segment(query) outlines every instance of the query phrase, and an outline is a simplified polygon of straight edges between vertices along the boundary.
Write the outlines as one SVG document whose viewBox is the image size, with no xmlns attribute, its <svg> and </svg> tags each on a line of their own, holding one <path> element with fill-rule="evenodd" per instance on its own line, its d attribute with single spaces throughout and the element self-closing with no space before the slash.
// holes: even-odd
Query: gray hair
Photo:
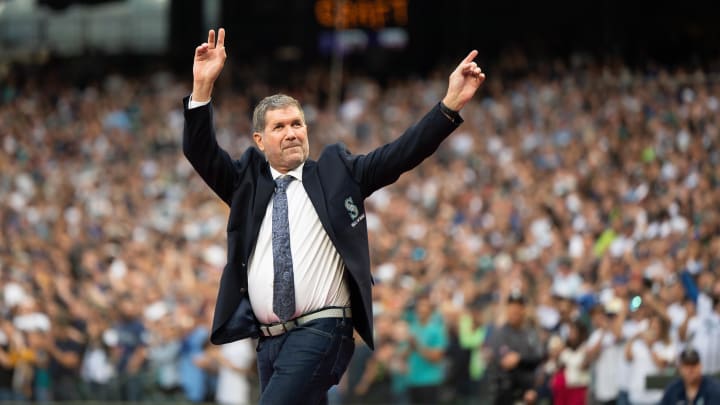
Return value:
<svg viewBox="0 0 720 405">
<path fill-rule="evenodd" d="M 283 94 L 275 94 L 262 99 L 255 108 L 253 114 L 253 132 L 262 133 L 266 124 L 266 115 L 267 111 L 282 109 L 293 106 L 299 110 L 303 123 L 305 120 L 304 112 L 298 100 L 297 100 L 290 96 Z"/>
</svg>

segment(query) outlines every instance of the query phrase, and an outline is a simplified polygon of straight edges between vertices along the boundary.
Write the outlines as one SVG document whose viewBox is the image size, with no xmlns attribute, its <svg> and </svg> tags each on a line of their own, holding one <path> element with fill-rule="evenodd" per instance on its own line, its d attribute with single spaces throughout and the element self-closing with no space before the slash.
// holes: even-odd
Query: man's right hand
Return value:
<svg viewBox="0 0 720 405">
<path fill-rule="evenodd" d="M 216 42 L 215 30 L 209 30 L 208 41 L 197 47 L 195 53 L 193 68 L 193 88 L 192 97 L 193 101 L 201 102 L 205 102 L 210 100 L 211 95 L 214 83 L 218 77 L 224 65 L 226 54 L 224 45 L 225 29 L 219 28 Z"/>
</svg>

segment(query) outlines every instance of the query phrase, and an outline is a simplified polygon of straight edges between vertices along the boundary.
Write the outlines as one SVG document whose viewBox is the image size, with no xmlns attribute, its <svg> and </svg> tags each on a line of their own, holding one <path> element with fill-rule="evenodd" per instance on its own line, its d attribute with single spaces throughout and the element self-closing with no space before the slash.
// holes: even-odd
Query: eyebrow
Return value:
<svg viewBox="0 0 720 405">
<path fill-rule="evenodd" d="M 274 128 L 279 126 L 283 126 L 289 124 L 291 125 L 296 123 L 303 124 L 303 120 L 302 119 L 298 117 L 299 118 L 293 118 L 286 121 L 284 120 L 280 120 L 272 122 L 271 123 L 272 127 Z"/>
</svg>

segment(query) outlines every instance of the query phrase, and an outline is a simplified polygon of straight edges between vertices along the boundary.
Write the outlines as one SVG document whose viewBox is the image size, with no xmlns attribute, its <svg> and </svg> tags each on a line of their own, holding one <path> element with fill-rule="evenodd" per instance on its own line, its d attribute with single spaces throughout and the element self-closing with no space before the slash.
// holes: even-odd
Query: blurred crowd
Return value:
<svg viewBox="0 0 720 405">
<path fill-rule="evenodd" d="M 647 376 L 672 375 L 680 349 L 690 344 L 700 352 L 704 373 L 720 373 L 720 111 L 720 77 L 713 72 L 653 67 L 635 70 L 621 64 L 572 59 L 529 70 L 521 57 L 502 61 L 462 114 L 465 121 L 432 158 L 394 184 L 373 194 L 366 203 L 374 278 L 375 352 L 359 343 L 344 381 L 330 393 L 334 403 L 657 403 L 663 389 L 647 385 Z M 0 89 L 0 399 L 210 401 L 226 404 L 254 402 L 256 386 L 253 341 L 246 340 L 219 347 L 208 345 L 208 335 L 219 276 L 224 265 L 227 209 L 203 184 L 179 151 L 183 121 L 181 100 L 189 91 L 190 82 L 159 73 L 139 78 L 113 74 L 79 87 L 58 79 L 5 77 Z M 282 90 L 303 102 L 313 158 L 325 144 L 341 141 L 361 154 L 395 138 L 443 97 L 447 74 L 380 83 L 360 75 L 346 78 L 338 111 L 327 110 L 325 74 L 311 69 L 298 84 Z M 250 115 L 256 100 L 279 89 L 256 83 L 237 91 L 219 89 L 214 101 L 219 143 L 236 156 L 252 144 Z"/>
</svg>

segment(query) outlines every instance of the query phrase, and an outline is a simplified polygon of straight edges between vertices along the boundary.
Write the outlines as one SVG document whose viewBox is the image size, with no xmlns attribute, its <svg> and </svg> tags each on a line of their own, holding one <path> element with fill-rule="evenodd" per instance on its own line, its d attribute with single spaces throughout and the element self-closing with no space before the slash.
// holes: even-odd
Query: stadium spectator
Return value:
<svg viewBox="0 0 720 405">
<path fill-rule="evenodd" d="M 570 324 L 567 340 L 565 346 L 559 354 L 557 361 L 559 365 L 559 370 L 555 373 L 555 377 L 552 384 L 553 392 L 553 403 L 557 405 L 583 405 L 587 403 L 588 386 L 590 385 L 590 374 L 587 365 L 587 349 L 586 344 L 588 336 L 587 327 L 581 320 L 576 320 Z"/>
<path fill-rule="evenodd" d="M 148 333 L 142 321 L 139 317 L 138 306 L 133 295 L 125 294 L 120 299 L 119 318 L 113 326 L 111 330 L 116 339 L 116 343 L 113 347 L 111 352 L 116 366 L 121 400 L 136 402 L 144 399 L 147 375 L 147 345 L 149 341 Z"/>
<path fill-rule="evenodd" d="M 49 380 L 53 400 L 58 401 L 78 400 L 82 399 L 80 393 L 80 368 L 82 357 L 85 347 L 84 324 L 71 325 L 69 320 L 56 319 L 50 336 L 46 337 L 45 348 L 49 357 Z"/>
<path fill-rule="evenodd" d="M 434 305 L 428 293 L 422 293 L 417 298 L 409 320 L 409 326 L 410 334 L 409 339 L 410 349 L 408 359 L 406 381 L 410 402 L 420 404 L 430 404 L 439 403 L 441 396 L 441 387 L 445 380 L 445 354 L 448 344 L 447 330 L 443 319 L 439 313 L 433 310 Z"/>
<path fill-rule="evenodd" d="M 659 405 L 694 404 L 712 404 L 720 402 L 720 383 L 715 378 L 703 375 L 700 356 L 698 351 L 689 346 L 682 351 L 678 359 L 678 370 L 681 378 L 673 381 L 665 390 Z"/>
<path fill-rule="evenodd" d="M 214 356 L 219 365 L 217 388 L 215 399 L 219 404 L 226 405 L 241 405 L 253 402 L 250 395 L 251 388 L 248 376 L 254 367 L 254 349 L 250 340 L 245 340 L 223 345 L 218 349 L 215 349 Z"/>
<path fill-rule="evenodd" d="M 80 392 L 83 399 L 94 399 L 104 401 L 112 400 L 116 398 L 116 394 L 112 385 L 112 381 L 116 375 L 116 371 L 113 363 L 110 357 L 110 346 L 115 342 L 109 342 L 112 338 L 104 321 L 99 318 L 90 318 L 88 322 L 86 341 L 86 347 L 82 357 L 82 362 L 80 371 L 81 381 L 81 385 Z"/>
<path fill-rule="evenodd" d="M 686 308 L 687 317 L 679 329 L 679 335 L 682 340 L 687 342 L 691 346 L 697 349 L 703 359 L 702 365 L 703 369 L 703 374 L 715 374 L 720 372 L 720 297 L 712 299 L 711 309 L 701 312 L 696 310 L 696 305 L 691 301 L 687 301 Z"/>
<path fill-rule="evenodd" d="M 184 326 L 188 328 L 183 338 L 179 358 L 180 380 L 187 399 L 193 402 L 204 402 L 211 391 L 209 381 L 209 367 L 205 366 L 204 350 L 208 343 L 209 331 L 207 327 L 204 323 L 198 323 L 195 318 L 188 314 L 183 314 L 187 319 L 183 320 Z"/>
<path fill-rule="evenodd" d="M 623 354 L 623 346 L 620 342 L 622 325 L 624 323 L 625 309 L 620 299 L 615 298 L 603 305 L 599 305 L 592 313 L 592 326 L 593 330 L 587 342 L 586 364 L 590 366 L 593 377 L 591 383 L 591 397 L 599 404 L 615 404 L 619 393 L 618 383 L 616 374 Z"/>
<path fill-rule="evenodd" d="M 15 372 L 17 361 L 18 340 L 20 337 L 10 321 L 4 319 L 0 321 L 0 401 L 20 401 L 24 399 L 22 393 L 17 391 L 15 387 Z"/>
<path fill-rule="evenodd" d="M 148 395 L 154 399 L 163 400 L 178 400 L 183 398 L 177 394 L 181 393 L 179 366 L 179 358 L 182 342 L 181 344 L 178 326 L 168 320 L 162 312 L 158 312 L 158 318 L 154 321 L 155 323 L 149 326 L 150 332 L 148 347 L 148 367 L 153 378 L 154 385 L 150 387 L 152 393 Z"/>
<path fill-rule="evenodd" d="M 464 380 L 456 379 L 450 380 L 449 383 L 456 385 L 460 400 L 470 402 L 477 401 L 477 398 L 483 396 L 482 386 L 485 385 L 484 380 L 486 365 L 486 359 L 487 355 L 483 348 L 488 332 L 488 325 L 493 321 L 489 319 L 486 303 L 475 299 L 469 306 L 468 310 L 459 317 L 457 326 L 459 338 L 460 347 L 467 352 L 467 361 L 459 365 L 464 367 L 462 375 Z"/>
<path fill-rule="evenodd" d="M 494 385 L 494 404 L 505 404 L 525 401 L 533 404 L 537 397 L 535 375 L 537 368 L 544 359 L 545 355 L 540 339 L 536 331 L 526 324 L 526 299 L 520 291 L 511 291 L 507 297 L 506 318 L 506 323 L 492 333 L 488 345 L 491 351 L 490 384 Z"/>
<path fill-rule="evenodd" d="M 648 388 L 646 378 L 659 373 L 672 363 L 676 355 L 676 351 L 669 334 L 669 322 L 659 315 L 651 315 L 647 330 L 633 337 L 626 343 L 625 356 L 630 364 L 628 395 L 631 404 L 645 405 L 655 404 L 661 399 L 662 390 Z"/>
</svg>

